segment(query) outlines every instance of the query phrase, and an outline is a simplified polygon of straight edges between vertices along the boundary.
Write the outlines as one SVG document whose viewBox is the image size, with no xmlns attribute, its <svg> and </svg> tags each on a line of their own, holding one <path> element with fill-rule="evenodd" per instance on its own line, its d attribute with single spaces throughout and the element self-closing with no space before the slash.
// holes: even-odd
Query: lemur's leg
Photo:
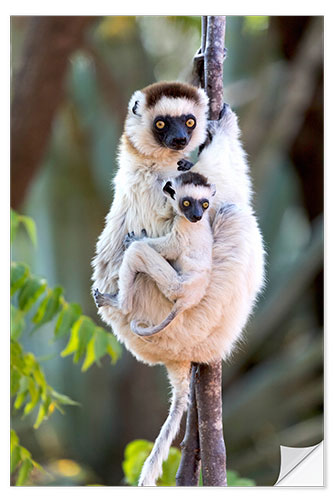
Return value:
<svg viewBox="0 0 333 500">
<path fill-rule="evenodd" d="M 153 279 L 160 290 L 170 301 L 175 301 L 181 292 L 182 286 L 182 279 L 171 265 L 158 253 L 146 243 L 143 241 L 135 241 L 128 249 L 125 253 L 123 261 L 119 271 L 119 306 L 124 313 L 131 312 L 133 305 L 134 282 L 137 273 L 145 273 Z"/>
</svg>

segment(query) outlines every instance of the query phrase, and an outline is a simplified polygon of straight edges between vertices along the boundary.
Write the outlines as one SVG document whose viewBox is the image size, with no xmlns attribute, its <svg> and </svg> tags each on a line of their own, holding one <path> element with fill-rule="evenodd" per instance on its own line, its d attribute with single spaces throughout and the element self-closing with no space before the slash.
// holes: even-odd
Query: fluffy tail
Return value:
<svg viewBox="0 0 333 500">
<path fill-rule="evenodd" d="M 139 324 L 141 321 L 132 320 L 130 324 L 131 330 L 136 334 L 140 336 L 147 337 L 154 335 L 160 332 L 166 328 L 175 318 L 181 311 L 179 306 L 175 305 L 172 309 L 167 317 L 158 325 L 150 327 L 140 327 Z"/>
<path fill-rule="evenodd" d="M 172 442 L 178 432 L 183 414 L 187 408 L 188 400 L 190 376 L 190 363 L 174 363 L 171 365 L 167 365 L 168 374 L 173 387 L 172 400 L 168 417 L 163 425 L 152 450 L 145 462 L 142 469 L 139 481 L 139 486 L 155 486 L 157 480 L 162 473 L 162 467 L 163 461 L 167 459 Z"/>
</svg>

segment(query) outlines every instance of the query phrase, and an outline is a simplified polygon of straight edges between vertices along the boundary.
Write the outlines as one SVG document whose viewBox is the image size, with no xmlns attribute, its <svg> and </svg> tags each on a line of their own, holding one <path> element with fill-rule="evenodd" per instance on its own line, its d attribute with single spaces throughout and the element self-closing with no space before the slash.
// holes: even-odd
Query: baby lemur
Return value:
<svg viewBox="0 0 333 500">
<path fill-rule="evenodd" d="M 164 236 L 156 238 L 147 238 L 143 229 L 141 239 L 135 238 L 134 233 L 126 235 L 125 242 L 127 248 L 119 273 L 119 293 L 114 295 L 100 293 L 96 288 L 94 297 L 98 307 L 109 305 L 120 308 L 124 313 L 132 312 L 133 302 L 134 283 L 137 273 L 145 273 L 155 280 L 156 284 L 165 296 L 171 301 L 176 301 L 168 316 L 160 324 L 150 327 L 139 326 L 140 321 L 131 320 L 131 328 L 134 333 L 145 337 L 154 335 L 165 329 L 181 312 L 197 305 L 205 294 L 210 278 L 212 263 L 212 252 L 213 238 L 208 213 L 210 202 L 216 191 L 215 186 L 208 183 L 207 178 L 198 173 L 187 172 L 169 180 L 163 185 L 163 192 L 171 204 L 175 214 L 172 230 Z"/>
</svg>

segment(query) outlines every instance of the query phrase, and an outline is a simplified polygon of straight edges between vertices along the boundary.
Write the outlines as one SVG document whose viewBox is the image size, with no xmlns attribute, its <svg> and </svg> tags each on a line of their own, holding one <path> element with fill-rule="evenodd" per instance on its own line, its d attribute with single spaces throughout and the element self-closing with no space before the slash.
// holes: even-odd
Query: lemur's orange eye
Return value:
<svg viewBox="0 0 333 500">
<path fill-rule="evenodd" d="M 203 202 L 202 205 L 203 208 L 206 209 L 209 207 L 209 202 L 205 201 L 207 202 Z"/>
<path fill-rule="evenodd" d="M 185 207 L 189 207 L 190 205 L 190 201 L 186 200 L 183 201 L 183 206 Z"/>
<path fill-rule="evenodd" d="M 165 122 L 161 120 L 158 120 L 155 125 L 158 129 L 163 129 L 165 126 Z"/>
<path fill-rule="evenodd" d="M 189 118 L 186 122 L 186 126 L 190 128 L 192 128 L 195 124 L 195 120 L 191 118 Z"/>
</svg>

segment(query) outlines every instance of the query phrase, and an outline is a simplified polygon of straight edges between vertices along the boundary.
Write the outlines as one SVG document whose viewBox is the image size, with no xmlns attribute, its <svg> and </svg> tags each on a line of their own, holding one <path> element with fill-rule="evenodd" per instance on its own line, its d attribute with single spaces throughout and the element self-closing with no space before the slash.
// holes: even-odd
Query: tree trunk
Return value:
<svg viewBox="0 0 333 500">
<path fill-rule="evenodd" d="M 22 203 L 29 185 L 39 166 L 47 145 L 55 113 L 62 99 L 64 87 L 64 79 L 69 60 L 69 56 L 80 44 L 87 27 L 95 18 L 87 16 L 35 16 L 30 19 L 22 65 L 14 81 L 13 97 L 11 109 L 11 204 L 15 209 Z"/>
</svg>

